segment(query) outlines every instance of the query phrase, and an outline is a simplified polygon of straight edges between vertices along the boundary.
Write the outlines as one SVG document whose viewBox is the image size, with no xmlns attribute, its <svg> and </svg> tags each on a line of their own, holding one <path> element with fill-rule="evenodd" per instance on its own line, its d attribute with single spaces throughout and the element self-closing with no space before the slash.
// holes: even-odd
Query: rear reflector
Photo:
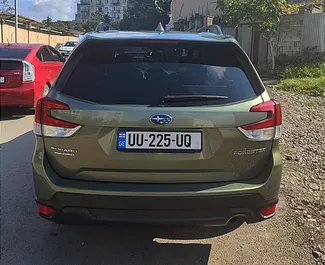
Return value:
<svg viewBox="0 0 325 265">
<path fill-rule="evenodd" d="M 34 133 L 37 135 L 51 137 L 70 137 L 82 127 L 73 123 L 61 120 L 52 116 L 51 111 L 54 110 L 70 110 L 69 106 L 63 103 L 58 101 L 52 100 L 46 97 L 42 97 L 37 103 L 35 114 Z"/>
<path fill-rule="evenodd" d="M 269 206 L 262 209 L 261 210 L 260 212 L 264 219 L 270 218 L 271 217 L 275 215 L 276 209 L 276 204 Z"/>
<path fill-rule="evenodd" d="M 44 205 L 38 204 L 37 205 L 38 213 L 47 217 L 52 217 L 54 215 L 55 211 L 54 209 Z"/>
<path fill-rule="evenodd" d="M 268 114 L 266 119 L 253 124 L 242 126 L 238 128 L 249 140 L 254 141 L 265 141 L 277 139 L 281 138 L 282 134 L 282 113 L 281 106 L 276 100 L 270 100 L 255 106 L 251 108 L 250 112 L 264 112 L 268 113 Z"/>
</svg>

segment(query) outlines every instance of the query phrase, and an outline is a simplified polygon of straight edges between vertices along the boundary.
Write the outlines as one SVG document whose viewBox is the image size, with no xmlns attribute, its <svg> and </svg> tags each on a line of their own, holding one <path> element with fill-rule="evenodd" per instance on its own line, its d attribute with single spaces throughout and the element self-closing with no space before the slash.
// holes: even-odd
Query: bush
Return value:
<svg viewBox="0 0 325 265">
<path fill-rule="evenodd" d="M 306 65 L 296 66 L 291 66 L 277 67 L 275 73 L 275 75 L 281 79 L 302 78 L 317 78 L 325 76 L 325 63 L 321 63 L 323 64 Z"/>
<path fill-rule="evenodd" d="M 302 51 L 290 56 L 284 54 L 276 56 L 275 60 L 278 67 L 293 66 L 298 66 L 315 65 L 325 63 L 325 52 L 321 52 L 317 51 L 317 47 L 307 47 L 309 48 L 304 48 Z"/>
<path fill-rule="evenodd" d="M 288 79 L 282 80 L 279 85 L 276 86 L 276 88 L 282 90 L 286 91 L 302 93 L 315 96 L 325 96 L 325 75 L 324 77 L 316 78 L 308 78 Z"/>
</svg>

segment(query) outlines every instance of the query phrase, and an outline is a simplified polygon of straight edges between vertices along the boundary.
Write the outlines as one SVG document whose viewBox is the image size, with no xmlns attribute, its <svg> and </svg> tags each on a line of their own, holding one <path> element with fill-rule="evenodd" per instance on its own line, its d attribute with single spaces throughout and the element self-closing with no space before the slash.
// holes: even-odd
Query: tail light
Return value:
<svg viewBox="0 0 325 265">
<path fill-rule="evenodd" d="M 260 212 L 264 219 L 267 219 L 275 215 L 276 210 L 276 206 L 278 205 L 274 204 L 272 205 L 271 205 L 260 210 Z"/>
<path fill-rule="evenodd" d="M 69 106 L 61 102 L 53 100 L 44 97 L 38 100 L 35 112 L 34 132 L 36 135 L 50 137 L 69 137 L 76 133 L 82 126 L 76 124 L 61 120 L 56 118 L 52 116 L 52 110 L 70 110 Z"/>
<path fill-rule="evenodd" d="M 280 139 L 282 135 L 282 114 L 281 105 L 277 101 L 272 99 L 272 100 L 267 101 L 258 105 L 252 107 L 250 112 L 265 112 L 269 114 L 266 119 L 253 124 L 246 125 L 238 128 L 249 140 L 254 141 L 265 141 L 277 139 Z"/>
<path fill-rule="evenodd" d="M 38 213 L 42 215 L 47 217 L 51 217 L 55 214 L 55 210 L 54 209 L 44 205 L 37 203 L 37 207 Z"/>
<path fill-rule="evenodd" d="M 23 83 L 33 82 L 35 79 L 35 71 L 34 67 L 31 63 L 24 61 L 23 62 Z"/>
</svg>

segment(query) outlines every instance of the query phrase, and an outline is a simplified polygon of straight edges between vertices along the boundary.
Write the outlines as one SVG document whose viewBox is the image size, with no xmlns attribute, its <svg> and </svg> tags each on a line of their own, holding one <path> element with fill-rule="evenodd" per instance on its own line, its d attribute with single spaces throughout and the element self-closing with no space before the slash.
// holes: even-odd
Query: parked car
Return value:
<svg viewBox="0 0 325 265">
<path fill-rule="evenodd" d="M 63 45 L 63 43 L 57 43 L 55 47 L 56 50 L 59 50 Z"/>
<path fill-rule="evenodd" d="M 32 107 L 36 106 L 36 101 L 47 93 L 54 82 L 64 63 L 64 58 L 51 46 L 39 44 L 0 44 L 0 98 L 1 106 L 17 106 Z"/>
<path fill-rule="evenodd" d="M 64 44 L 64 45 L 59 48 L 59 52 L 60 52 L 62 56 L 67 57 L 69 56 L 77 44 L 78 42 L 73 41 L 69 41 Z"/>
<path fill-rule="evenodd" d="M 208 26 L 205 26 L 199 29 L 198 31 L 199 33 L 204 32 L 209 32 L 219 35 L 223 35 L 223 33 L 221 27 L 217 25 L 212 25 Z"/>
<path fill-rule="evenodd" d="M 243 219 L 249 224 L 270 218 L 275 214 L 281 178 L 282 166 L 279 143 L 282 132 L 281 106 L 277 101 L 270 98 L 254 67 L 241 47 L 233 38 L 211 34 L 184 33 L 172 32 L 157 32 L 87 33 L 69 58 L 50 93 L 38 102 L 35 115 L 36 146 L 33 161 L 34 182 L 39 216 L 58 223 L 89 221 L 108 221 L 177 224 L 226 225 L 232 220 Z M 139 51 L 145 51 L 149 56 L 139 56 Z"/>
</svg>

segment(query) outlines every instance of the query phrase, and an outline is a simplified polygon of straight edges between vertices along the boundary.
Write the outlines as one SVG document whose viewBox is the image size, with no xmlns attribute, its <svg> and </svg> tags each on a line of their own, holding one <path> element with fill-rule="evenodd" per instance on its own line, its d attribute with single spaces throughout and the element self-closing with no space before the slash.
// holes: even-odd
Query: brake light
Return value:
<svg viewBox="0 0 325 265">
<path fill-rule="evenodd" d="M 250 112 L 267 112 L 268 114 L 266 119 L 253 124 L 251 124 L 239 127 L 239 129 L 249 140 L 254 141 L 266 141 L 281 138 L 282 134 L 282 114 L 281 105 L 277 101 L 272 99 L 272 100 L 267 101 L 258 105 L 252 107 Z"/>
<path fill-rule="evenodd" d="M 23 83 L 33 82 L 35 79 L 35 70 L 34 66 L 30 63 L 25 61 L 23 61 Z"/>
<path fill-rule="evenodd" d="M 69 106 L 61 102 L 49 99 L 49 98 L 44 97 L 39 99 L 36 107 L 35 114 L 34 133 L 37 135 L 51 137 L 67 137 L 71 136 L 79 130 L 82 127 L 73 123 L 61 120 L 52 116 L 52 110 L 70 110 Z"/>
</svg>

